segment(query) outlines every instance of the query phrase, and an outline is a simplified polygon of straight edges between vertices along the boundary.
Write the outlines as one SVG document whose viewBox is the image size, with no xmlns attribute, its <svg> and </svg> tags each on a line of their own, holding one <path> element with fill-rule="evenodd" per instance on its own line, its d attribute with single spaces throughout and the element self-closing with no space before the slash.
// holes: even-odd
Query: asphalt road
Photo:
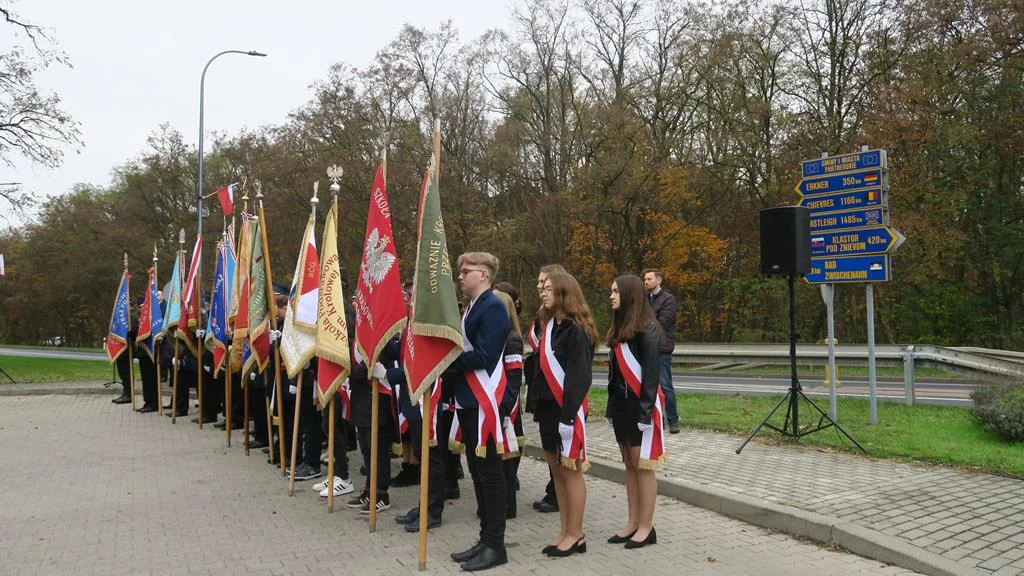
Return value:
<svg viewBox="0 0 1024 576">
<path fill-rule="evenodd" d="M 789 377 L 733 374 L 697 374 L 677 373 L 672 376 L 676 391 L 724 394 L 755 395 L 769 395 L 784 392 L 790 387 Z M 916 382 L 916 401 L 925 404 L 956 405 L 969 405 L 974 383 L 969 381 L 930 381 L 926 379 Z M 64 359 L 91 360 L 106 360 L 106 355 L 100 352 L 65 351 L 60 349 L 0 348 L 0 356 L 13 356 Z M 868 385 L 866 377 L 841 378 L 837 393 L 839 397 L 868 397 Z M 877 382 L 877 396 L 884 399 L 904 399 L 904 386 L 902 381 L 888 381 Z M 807 396 L 827 398 L 829 390 L 823 385 L 819 376 L 800 380 Z M 607 376 L 603 370 L 596 370 L 594 376 L 594 386 L 602 388 L 607 386 Z"/>
</svg>

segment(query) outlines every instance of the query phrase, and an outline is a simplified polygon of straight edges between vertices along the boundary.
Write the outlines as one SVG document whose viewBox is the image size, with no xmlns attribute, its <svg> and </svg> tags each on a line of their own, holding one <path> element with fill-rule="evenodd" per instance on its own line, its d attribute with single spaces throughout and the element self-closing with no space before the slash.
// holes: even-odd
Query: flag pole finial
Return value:
<svg viewBox="0 0 1024 576">
<path fill-rule="evenodd" d="M 154 242 L 153 259 L 154 265 L 156 264 L 158 260 L 158 255 L 157 244 L 158 243 Z"/>
<path fill-rule="evenodd" d="M 185 242 L 185 231 L 183 227 L 182 227 L 179 232 L 178 240 L 179 244 L 184 249 L 183 247 Z"/>
<path fill-rule="evenodd" d="M 257 201 L 261 201 L 263 197 L 262 184 L 260 180 L 254 178 L 253 183 L 253 187 L 255 191 L 255 197 Z"/>
<path fill-rule="evenodd" d="M 128 256 L 126 250 L 123 254 L 123 259 L 124 269 L 127 270 L 128 268 Z"/>
<path fill-rule="evenodd" d="M 313 184 L 313 195 L 310 201 L 311 205 L 315 208 L 319 203 L 318 194 L 319 180 L 315 180 Z"/>
<path fill-rule="evenodd" d="M 327 176 L 332 182 L 330 189 L 332 196 L 336 198 L 340 190 L 340 186 L 339 181 L 343 175 L 344 171 L 343 169 L 335 164 L 333 164 L 327 168 Z"/>
</svg>

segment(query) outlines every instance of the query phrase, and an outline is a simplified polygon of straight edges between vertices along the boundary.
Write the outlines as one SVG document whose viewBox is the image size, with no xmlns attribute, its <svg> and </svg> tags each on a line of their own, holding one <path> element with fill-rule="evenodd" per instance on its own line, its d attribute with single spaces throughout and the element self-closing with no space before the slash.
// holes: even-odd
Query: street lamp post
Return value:
<svg viewBox="0 0 1024 576">
<path fill-rule="evenodd" d="M 204 110 L 205 76 L 208 69 L 214 60 L 226 54 L 240 54 L 250 56 L 263 57 L 267 54 L 256 51 L 227 50 L 219 53 L 210 58 L 205 65 L 201 75 L 200 96 L 199 119 L 198 162 L 197 189 L 197 235 L 202 234 L 203 185 L 204 147 Z"/>
<path fill-rule="evenodd" d="M 197 190 L 197 238 L 201 238 L 203 219 L 203 178 L 204 156 L 204 112 L 205 78 L 208 69 L 215 59 L 226 54 L 240 54 L 249 56 L 266 57 L 265 53 L 254 51 L 226 50 L 216 54 L 208 60 L 204 67 L 201 75 L 200 92 L 199 124 L 198 159 Z M 196 263 L 196 288 L 197 308 L 200 312 L 197 321 L 197 328 L 202 328 L 201 319 L 201 310 L 202 304 L 201 297 L 202 291 L 201 286 L 202 268 L 201 261 Z M 202 405 L 202 358 L 203 342 L 197 342 L 198 349 L 197 353 L 199 365 L 199 385 L 198 392 L 200 401 Z M 200 405 L 199 422 L 199 427 L 202 428 L 204 407 Z M 227 415 L 227 425 L 230 429 L 230 415 Z"/>
</svg>

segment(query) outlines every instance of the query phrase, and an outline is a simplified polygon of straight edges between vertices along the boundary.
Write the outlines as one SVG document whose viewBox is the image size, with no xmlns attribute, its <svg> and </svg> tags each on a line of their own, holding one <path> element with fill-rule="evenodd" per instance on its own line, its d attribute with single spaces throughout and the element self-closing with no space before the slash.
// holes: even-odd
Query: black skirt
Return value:
<svg viewBox="0 0 1024 576">
<path fill-rule="evenodd" d="M 561 439 L 558 428 L 560 420 L 561 408 L 556 402 L 541 398 L 537 403 L 534 410 L 534 420 L 538 423 L 542 449 L 546 452 L 551 452 L 556 454 L 560 453 Z"/>
<path fill-rule="evenodd" d="M 618 397 L 614 403 L 615 410 L 612 410 L 612 401 L 609 402 L 608 416 L 611 420 L 616 442 L 621 445 L 632 447 L 641 446 L 642 434 L 637 426 L 639 411 L 639 399 L 631 393 L 627 393 L 624 397 Z"/>
</svg>

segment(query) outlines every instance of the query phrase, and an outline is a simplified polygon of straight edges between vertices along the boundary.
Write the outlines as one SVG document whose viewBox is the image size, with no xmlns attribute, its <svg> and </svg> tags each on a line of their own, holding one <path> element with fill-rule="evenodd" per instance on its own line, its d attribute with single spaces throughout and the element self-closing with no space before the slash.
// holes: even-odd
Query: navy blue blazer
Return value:
<svg viewBox="0 0 1024 576">
<path fill-rule="evenodd" d="M 451 366 L 452 372 L 446 373 L 445 378 L 446 385 L 450 384 L 458 405 L 463 408 L 478 408 L 478 402 L 465 378 L 465 372 L 482 369 L 488 372 L 499 366 L 503 369 L 503 350 L 511 328 L 509 317 L 504 304 L 488 289 L 475 301 L 464 320 L 466 337 L 473 347 L 472 351 L 465 351 L 458 356 Z"/>
</svg>

